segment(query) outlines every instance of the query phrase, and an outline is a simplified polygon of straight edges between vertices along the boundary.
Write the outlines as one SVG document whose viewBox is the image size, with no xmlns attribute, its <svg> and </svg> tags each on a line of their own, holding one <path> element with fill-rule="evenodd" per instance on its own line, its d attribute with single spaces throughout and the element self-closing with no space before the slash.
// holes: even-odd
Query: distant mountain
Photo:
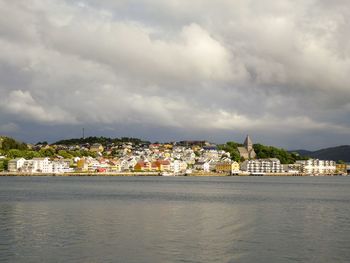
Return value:
<svg viewBox="0 0 350 263">
<path fill-rule="evenodd" d="M 340 146 L 328 148 L 327 148 L 315 151 L 299 150 L 289 151 L 291 152 L 295 152 L 301 155 L 302 156 L 307 156 L 313 158 L 321 159 L 339 161 L 337 160 L 342 160 L 346 162 L 350 162 L 350 145 L 344 145 Z"/>
</svg>

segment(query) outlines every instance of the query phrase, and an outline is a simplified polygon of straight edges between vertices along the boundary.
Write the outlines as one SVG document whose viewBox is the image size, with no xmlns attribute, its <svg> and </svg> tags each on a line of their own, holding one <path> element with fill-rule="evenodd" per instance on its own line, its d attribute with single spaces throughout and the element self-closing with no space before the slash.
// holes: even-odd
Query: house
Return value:
<svg viewBox="0 0 350 263">
<path fill-rule="evenodd" d="M 55 173 L 61 173 L 70 172 L 73 170 L 68 166 L 70 166 L 70 162 L 65 160 L 62 160 L 58 161 L 53 161 L 52 164 L 52 172 Z"/>
<path fill-rule="evenodd" d="M 178 160 L 174 160 L 176 161 L 171 162 L 170 166 L 170 170 L 174 172 L 174 173 L 178 173 L 185 172 L 188 166 L 186 162 Z"/>
<path fill-rule="evenodd" d="M 151 163 L 147 161 L 138 161 L 134 167 L 134 171 L 151 171 Z"/>
<path fill-rule="evenodd" d="M 210 170 L 210 166 L 209 162 L 205 161 L 206 162 L 200 161 L 198 163 L 197 161 L 194 165 L 194 169 L 196 170 L 200 170 L 202 171 L 209 172 Z"/>
<path fill-rule="evenodd" d="M 24 164 L 25 160 L 24 158 L 15 158 L 17 159 L 13 159 L 8 162 L 8 171 L 11 172 L 16 172 L 20 171 Z"/>
<path fill-rule="evenodd" d="M 83 158 L 77 161 L 77 171 L 83 172 L 88 171 L 88 164 L 86 160 L 86 159 Z"/>
<path fill-rule="evenodd" d="M 116 160 L 110 160 L 109 163 L 110 167 L 109 165 L 109 171 L 112 172 L 121 172 L 122 168 L 121 170 L 121 162 Z"/>
<path fill-rule="evenodd" d="M 169 161 L 165 160 L 158 160 L 154 162 L 152 162 L 152 170 L 161 171 L 161 172 L 164 171 L 169 171 L 171 170 L 171 166 Z"/>
<path fill-rule="evenodd" d="M 95 159 L 90 159 L 88 163 L 88 170 L 91 171 L 97 171 L 100 167 L 101 169 L 101 165 L 99 161 Z"/>
<path fill-rule="evenodd" d="M 235 174 L 239 173 L 239 163 L 235 162 L 218 162 L 215 168 L 216 172 L 223 173 Z"/>
<path fill-rule="evenodd" d="M 104 146 L 103 148 L 102 144 L 96 143 L 94 144 L 92 144 L 90 148 L 90 151 L 94 152 L 98 152 L 100 153 L 104 151 Z"/>
</svg>

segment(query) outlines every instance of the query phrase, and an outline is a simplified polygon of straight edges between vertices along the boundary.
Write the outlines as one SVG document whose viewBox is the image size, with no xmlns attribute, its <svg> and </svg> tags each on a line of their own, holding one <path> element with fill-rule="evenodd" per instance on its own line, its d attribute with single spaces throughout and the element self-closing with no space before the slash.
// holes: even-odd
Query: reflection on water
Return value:
<svg viewBox="0 0 350 263">
<path fill-rule="evenodd" d="M 215 262 L 350 262 L 350 178 L 275 178 L 263 177 L 241 178 L 237 177 L 219 178 L 85 178 L 32 177 L 28 178 L 0 178 L 0 262 Z"/>
</svg>

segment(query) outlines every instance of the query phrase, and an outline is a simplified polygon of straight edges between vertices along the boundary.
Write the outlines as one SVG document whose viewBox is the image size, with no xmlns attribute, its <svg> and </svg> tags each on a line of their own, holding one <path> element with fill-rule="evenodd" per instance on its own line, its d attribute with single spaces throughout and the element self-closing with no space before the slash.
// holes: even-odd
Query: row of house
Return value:
<svg viewBox="0 0 350 263">
<path fill-rule="evenodd" d="M 315 160 L 299 161 L 294 164 L 282 165 L 277 158 L 257 159 L 254 150 L 252 141 L 248 135 L 243 145 L 243 147 L 237 147 L 242 161 L 241 163 L 231 161 L 230 153 L 219 149 L 215 146 L 206 142 L 196 141 L 184 142 L 177 144 L 143 144 L 123 143 L 119 145 L 108 145 L 104 148 L 101 144 L 66 146 L 59 145 L 55 146 L 44 146 L 59 149 L 71 149 L 70 147 L 89 150 L 97 153 L 98 158 L 88 157 L 80 158 L 76 157 L 72 160 L 65 160 L 61 159 L 55 160 L 51 160 L 47 158 L 35 158 L 31 160 L 26 160 L 22 158 L 14 159 L 9 162 L 9 171 L 14 172 L 22 172 L 63 173 L 68 171 L 87 172 L 170 172 L 176 174 L 180 174 L 196 172 L 213 172 L 231 174 L 238 174 L 242 172 L 252 174 L 281 173 L 328 174 L 336 173 L 339 169 L 333 161 Z"/>
<path fill-rule="evenodd" d="M 274 158 L 246 160 L 240 164 L 225 158 L 218 161 L 211 159 L 195 161 L 193 165 L 183 160 L 160 159 L 151 161 L 132 156 L 128 158 L 114 159 L 110 159 L 100 158 L 96 159 L 91 157 L 77 158 L 73 160 L 75 164 L 74 168 L 71 168 L 71 160 L 66 160 L 62 159 L 56 160 L 51 160 L 48 158 L 35 158 L 28 160 L 21 158 L 10 160 L 8 164 L 8 172 L 38 173 L 63 173 L 76 171 L 79 172 L 114 172 L 116 173 L 134 171 L 135 172 L 171 172 L 175 174 L 180 174 L 196 172 L 213 172 L 231 174 L 237 174 L 244 172 L 254 175 L 255 174 L 288 173 L 318 175 L 326 175 L 338 173 L 346 173 L 347 165 L 337 165 L 334 161 L 313 159 L 301 161 L 298 161 L 294 164 L 282 165 L 278 159 Z"/>
<path fill-rule="evenodd" d="M 74 170 L 70 168 L 70 160 L 54 160 L 52 161 L 48 158 L 34 158 L 30 160 L 27 160 L 23 158 L 19 158 L 11 160 L 8 163 L 8 171 L 11 172 L 35 173 L 62 173 L 71 172 Z"/>
</svg>

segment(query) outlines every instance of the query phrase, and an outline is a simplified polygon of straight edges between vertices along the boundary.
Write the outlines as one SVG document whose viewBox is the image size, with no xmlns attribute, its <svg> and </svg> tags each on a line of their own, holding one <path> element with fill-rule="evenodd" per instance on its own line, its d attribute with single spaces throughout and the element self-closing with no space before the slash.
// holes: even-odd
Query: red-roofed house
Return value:
<svg viewBox="0 0 350 263">
<path fill-rule="evenodd" d="M 158 171 L 170 171 L 170 162 L 166 160 L 158 160 L 152 163 L 152 169 Z"/>
<path fill-rule="evenodd" d="M 134 167 L 134 170 L 137 171 L 151 171 L 151 163 L 146 161 L 138 161 Z"/>
</svg>

